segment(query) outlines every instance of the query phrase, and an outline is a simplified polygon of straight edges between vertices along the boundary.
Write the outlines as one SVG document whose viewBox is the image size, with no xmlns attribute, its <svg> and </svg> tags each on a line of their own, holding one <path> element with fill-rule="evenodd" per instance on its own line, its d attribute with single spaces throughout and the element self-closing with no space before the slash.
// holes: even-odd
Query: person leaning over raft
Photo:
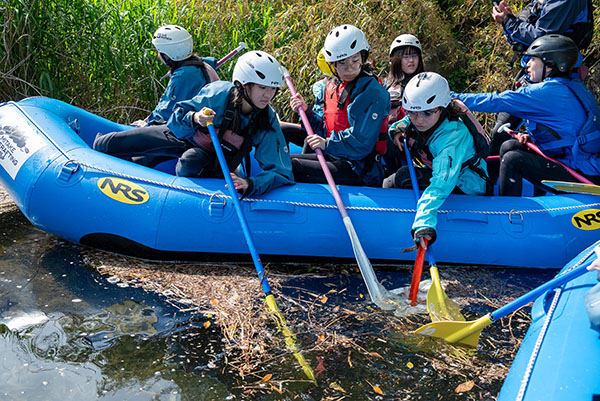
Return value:
<svg viewBox="0 0 600 401">
<path fill-rule="evenodd" d="M 510 196 L 520 196 L 522 191 L 522 179 L 525 178 L 537 187 L 550 190 L 541 184 L 542 180 L 576 181 L 565 168 L 530 151 L 526 145 L 529 141 L 533 142 L 547 155 L 578 171 L 595 183 L 600 183 L 600 161 L 597 156 L 600 149 L 600 110 L 593 95 L 585 86 L 581 80 L 572 77 L 572 69 L 578 57 L 578 49 L 571 39 L 563 35 L 551 34 L 535 40 L 527 50 L 525 54 L 531 57 L 527 64 L 527 71 L 533 84 L 513 90 L 500 93 L 466 93 L 453 95 L 464 102 L 467 107 L 474 111 L 493 113 L 505 111 L 526 121 L 527 134 L 519 134 L 518 140 L 510 140 L 503 143 L 500 149 L 500 157 L 499 194 Z"/>
<path fill-rule="evenodd" d="M 220 169 L 207 127 L 207 122 L 212 120 L 219 133 L 222 147 L 231 171 L 235 170 L 245 158 L 247 170 L 250 165 L 248 158 L 251 148 L 255 148 L 254 156 L 263 170 L 255 176 L 244 178 L 231 173 L 237 191 L 245 196 L 260 195 L 275 187 L 294 183 L 289 155 L 276 113 L 269 104 L 283 84 L 283 77 L 278 61 L 266 52 L 252 51 L 240 57 L 235 65 L 231 82 L 219 81 L 208 84 L 193 99 L 178 103 L 167 125 L 146 127 L 96 136 L 93 149 L 126 159 L 136 156 L 147 156 L 154 161 L 157 157 L 178 158 L 176 172 L 177 176 L 196 177 L 214 177 L 220 175 Z"/>
<path fill-rule="evenodd" d="M 328 82 L 325 89 L 325 99 L 323 119 L 310 110 L 300 94 L 291 97 L 290 106 L 295 112 L 300 106 L 305 110 L 315 135 L 308 136 L 306 142 L 312 149 L 321 148 L 336 184 L 354 185 L 380 186 L 383 178 L 383 168 L 380 155 L 385 153 L 385 133 L 387 129 L 387 118 L 390 108 L 390 95 L 371 73 L 372 67 L 367 62 L 370 47 L 363 32 L 354 26 L 345 24 L 334 28 L 326 37 L 324 45 L 325 59 L 333 68 L 334 76 Z M 298 182 L 327 183 L 315 154 L 292 155 L 293 174 Z"/>
<path fill-rule="evenodd" d="M 407 137 L 412 153 L 424 167 L 415 168 L 419 187 L 425 188 L 418 202 L 416 215 L 411 232 L 416 245 L 422 244 L 421 239 L 426 238 L 431 245 L 436 239 L 437 211 L 452 192 L 474 195 L 484 195 L 487 190 L 487 179 L 486 162 L 477 154 L 473 136 L 461 118 L 467 118 L 451 98 L 448 83 L 445 78 L 434 72 L 424 72 L 411 79 L 404 90 L 403 103 L 407 116 L 390 126 L 389 135 L 398 147 L 403 147 L 403 137 Z M 383 184 L 384 188 L 412 188 L 408 166 L 403 166 L 395 173 L 385 179 Z"/>
<path fill-rule="evenodd" d="M 197 94 L 207 83 L 220 80 L 215 70 L 216 66 L 216 59 L 212 57 L 206 57 L 202 58 L 193 53 L 193 41 L 191 35 L 182 27 L 175 25 L 166 25 L 157 29 L 153 36 L 152 42 L 158 53 L 158 58 L 170 68 L 169 74 L 170 78 L 166 88 L 155 108 L 145 120 L 138 120 L 131 124 L 140 128 L 147 125 L 165 124 L 172 114 L 174 107 L 177 102 L 190 99 Z"/>
</svg>

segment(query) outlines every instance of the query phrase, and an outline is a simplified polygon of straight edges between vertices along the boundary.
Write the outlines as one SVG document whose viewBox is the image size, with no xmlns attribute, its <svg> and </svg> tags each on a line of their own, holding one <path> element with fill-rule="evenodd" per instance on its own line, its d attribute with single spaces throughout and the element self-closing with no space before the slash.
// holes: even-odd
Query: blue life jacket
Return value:
<svg viewBox="0 0 600 401">
<path fill-rule="evenodd" d="M 596 154 L 600 152 L 600 108 L 593 94 L 587 89 L 582 81 L 577 79 L 570 80 L 560 80 L 559 82 L 568 87 L 579 101 L 585 112 L 586 116 L 586 120 L 580 130 L 577 134 L 574 142 L 573 137 L 563 138 L 544 144 L 543 149 L 548 150 L 569 147 L 573 147 L 574 154 L 578 154 L 580 150 L 586 153 L 592 154 Z"/>
</svg>

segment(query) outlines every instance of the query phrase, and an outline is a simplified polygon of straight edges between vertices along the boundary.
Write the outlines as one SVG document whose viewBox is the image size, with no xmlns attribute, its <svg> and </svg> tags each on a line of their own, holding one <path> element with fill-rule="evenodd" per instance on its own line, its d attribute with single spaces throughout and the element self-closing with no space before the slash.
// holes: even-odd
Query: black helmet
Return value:
<svg viewBox="0 0 600 401">
<path fill-rule="evenodd" d="M 578 48 L 574 41 L 568 37 L 557 34 L 549 34 L 536 39 L 525 52 L 526 55 L 540 58 L 545 64 L 549 62 L 554 63 L 560 72 L 569 72 L 574 66 L 578 58 Z"/>
</svg>

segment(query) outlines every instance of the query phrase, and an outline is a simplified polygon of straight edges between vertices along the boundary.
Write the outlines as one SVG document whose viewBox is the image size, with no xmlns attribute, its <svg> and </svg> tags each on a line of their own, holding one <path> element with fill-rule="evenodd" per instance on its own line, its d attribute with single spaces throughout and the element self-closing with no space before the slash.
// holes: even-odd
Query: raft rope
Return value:
<svg viewBox="0 0 600 401">
<path fill-rule="evenodd" d="M 556 289 L 551 305 L 546 315 L 546 317 L 527 365 L 521 383 L 517 396 L 515 401 L 522 401 L 525 395 L 525 393 L 530 381 L 532 372 L 544 339 L 561 295 L 564 285 Z M 562 275 L 576 268 L 593 254 L 596 243 L 591 247 L 591 251 L 585 255 L 575 264 L 562 273 Z"/>
<path fill-rule="evenodd" d="M 99 167 L 75 160 L 68 160 L 65 164 L 73 164 L 95 170 L 112 175 L 179 191 L 193 193 L 209 197 L 217 197 L 231 200 L 230 196 L 218 191 L 213 192 L 200 190 L 193 188 L 175 185 L 123 173 L 112 170 Z M 518 215 L 534 213 L 540 213 L 596 207 L 600 206 L 600 203 L 587 204 L 550 208 L 546 208 L 523 210 L 512 209 L 508 211 L 468 210 L 447 210 L 441 209 L 437 212 L 441 214 L 459 212 L 465 212 L 489 215 L 508 215 L 510 219 L 514 215 Z M 280 200 L 257 198 L 245 198 L 241 201 L 252 202 L 259 202 L 289 204 L 297 206 L 316 208 L 337 209 L 336 204 L 325 204 Z M 346 209 L 353 210 L 402 213 L 416 213 L 416 208 L 390 208 L 359 206 L 347 206 Z"/>
</svg>

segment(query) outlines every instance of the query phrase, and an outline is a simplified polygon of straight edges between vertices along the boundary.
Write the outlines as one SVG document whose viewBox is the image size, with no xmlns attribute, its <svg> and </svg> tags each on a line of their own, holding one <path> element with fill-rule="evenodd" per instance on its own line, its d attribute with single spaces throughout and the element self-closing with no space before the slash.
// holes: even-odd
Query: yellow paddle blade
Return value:
<svg viewBox="0 0 600 401">
<path fill-rule="evenodd" d="M 316 377 L 310 365 L 301 353 L 296 343 L 296 338 L 293 332 L 289 328 L 283 315 L 279 310 L 274 297 L 271 293 L 265 299 L 268 309 L 275 317 L 279 329 L 282 333 L 285 339 L 286 347 L 289 351 L 291 351 L 299 363 L 308 379 L 316 384 Z"/>
<path fill-rule="evenodd" d="M 446 295 L 441 285 L 441 283 L 437 267 L 435 264 L 430 266 L 430 272 L 432 283 L 427 293 L 427 308 L 432 321 L 465 321 L 464 317 L 460 311 L 460 307 Z"/>
<path fill-rule="evenodd" d="M 452 344 L 456 343 L 469 346 L 476 347 L 478 343 L 479 336 L 482 330 L 493 322 L 490 315 L 488 314 L 475 321 L 437 321 L 423 326 L 414 331 L 416 332 L 414 333 L 440 338 Z"/>
</svg>

